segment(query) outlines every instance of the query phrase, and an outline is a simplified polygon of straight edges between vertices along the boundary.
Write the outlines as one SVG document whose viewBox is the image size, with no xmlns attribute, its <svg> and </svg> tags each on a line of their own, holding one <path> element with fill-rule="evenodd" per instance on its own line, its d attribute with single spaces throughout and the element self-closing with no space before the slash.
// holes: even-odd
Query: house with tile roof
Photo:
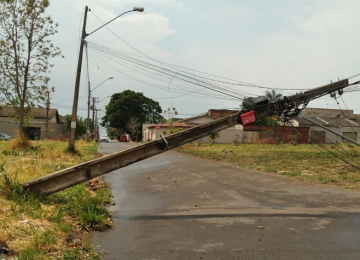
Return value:
<svg viewBox="0 0 360 260">
<path fill-rule="evenodd" d="M 318 108 L 307 108 L 301 112 L 303 116 L 305 116 L 313 121 L 334 131 L 360 144 L 360 115 L 354 114 L 353 110 L 330 109 Z M 292 119 L 297 125 L 303 127 L 309 127 L 309 141 L 316 143 L 338 143 L 349 142 L 349 141 L 307 120 L 299 116 Z"/>
<path fill-rule="evenodd" d="M 46 132 L 49 138 L 54 138 L 60 135 L 65 135 L 65 129 L 63 117 L 59 115 L 58 110 L 53 108 L 48 109 L 40 107 L 41 108 L 31 108 L 31 118 L 28 124 L 24 125 L 24 132 L 30 140 L 35 140 L 46 139 Z M 18 121 L 14 118 L 15 112 L 14 108 L 9 106 L 0 107 L 0 132 L 13 136 L 15 135 L 16 130 L 18 130 L 19 125 Z M 49 126 L 46 130 L 46 125 L 47 121 Z"/>
</svg>

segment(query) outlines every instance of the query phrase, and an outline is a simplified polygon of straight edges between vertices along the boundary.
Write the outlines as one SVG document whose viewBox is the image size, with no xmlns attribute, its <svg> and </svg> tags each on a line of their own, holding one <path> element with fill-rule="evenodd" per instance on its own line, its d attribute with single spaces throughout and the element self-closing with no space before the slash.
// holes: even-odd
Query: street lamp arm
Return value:
<svg viewBox="0 0 360 260">
<path fill-rule="evenodd" d="M 86 37 L 92 34 L 100 29 L 113 21 L 123 15 L 127 13 L 136 11 L 141 12 L 145 11 L 144 10 L 144 8 L 140 7 L 134 7 L 133 10 L 127 11 L 117 16 L 111 20 L 101 26 L 95 30 L 90 33 L 85 35 L 85 37 Z"/>
<path fill-rule="evenodd" d="M 109 77 L 111 78 L 106 79 L 93 89 L 89 92 L 92 92 L 93 91 L 101 85 L 108 80 L 113 79 L 113 77 Z"/>
</svg>

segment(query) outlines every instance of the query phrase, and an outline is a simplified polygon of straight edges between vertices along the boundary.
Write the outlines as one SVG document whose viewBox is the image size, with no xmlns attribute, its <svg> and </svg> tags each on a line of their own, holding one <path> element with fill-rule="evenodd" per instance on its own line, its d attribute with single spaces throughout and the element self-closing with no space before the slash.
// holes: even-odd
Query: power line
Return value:
<svg viewBox="0 0 360 260">
<path fill-rule="evenodd" d="M 175 76 L 174 77 L 185 82 L 192 84 L 212 90 L 212 91 L 236 98 L 241 100 L 243 98 L 239 98 L 239 97 L 229 93 L 230 91 L 227 92 L 223 90 L 217 90 L 219 89 L 223 89 L 219 86 L 218 86 L 199 80 L 190 77 L 182 74 L 179 74 Z M 124 60 L 126 60 L 144 68 L 148 69 L 164 74 L 164 75 L 173 76 L 174 72 L 168 69 L 153 65 L 153 67 L 147 66 L 149 65 L 142 64 L 139 62 L 127 59 L 123 57 L 117 57 Z M 99 50 L 100 52 L 107 53 L 107 50 L 98 48 L 96 47 L 94 48 L 92 45 L 92 49 L 93 48 Z"/>
<path fill-rule="evenodd" d="M 129 75 L 124 73 L 124 72 L 119 71 L 119 70 L 112 67 L 112 69 L 115 70 L 124 75 L 127 77 L 129 77 L 133 80 L 145 83 L 145 84 L 149 85 L 149 82 L 145 82 L 137 78 L 135 78 Z M 151 84 L 150 84 L 151 86 L 159 88 L 164 90 L 167 89 L 165 86 L 159 87 L 160 86 L 155 86 Z M 106 62 L 106 66 L 107 66 L 111 67 L 111 65 L 107 63 Z M 178 93 L 180 92 L 173 91 L 169 91 L 172 92 Z M 166 72 L 167 76 L 169 76 L 168 72 L 167 74 Z M 195 92 L 200 92 L 198 91 L 192 91 Z M 237 96 L 236 99 L 239 99 Z M 109 59 L 113 61 L 115 60 Z M 189 94 L 188 92 L 185 94 Z M 202 95 L 205 93 L 201 93 Z M 185 93 L 180 93 L 183 94 Z"/>
<path fill-rule="evenodd" d="M 348 167 L 346 168 L 351 169 L 353 168 L 357 170 L 358 171 L 360 171 L 360 167 L 357 166 L 353 164 L 347 160 L 341 157 L 340 157 L 335 153 L 329 149 L 326 148 L 326 145 L 322 146 L 320 143 L 316 142 L 307 136 L 303 133 L 299 131 L 298 130 L 297 128 L 293 126 L 293 127 L 298 134 L 302 135 L 306 138 L 308 138 L 310 139 L 308 143 L 317 149 L 322 152 L 325 152 L 323 150 L 324 150 L 336 159 L 337 159 L 337 162 L 341 164 L 343 166 Z M 319 150 L 315 145 L 319 146 L 322 150 Z M 340 162 L 338 161 L 341 161 L 346 164 L 343 164 Z M 336 146 L 335 144 L 336 149 L 340 149 Z M 327 139 L 328 141 L 330 140 L 328 139 Z M 344 151 L 343 149 L 342 151 Z M 344 153 L 343 155 L 345 155 Z"/>
<path fill-rule="evenodd" d="M 208 82 L 205 82 L 191 77 L 183 74 L 178 71 L 174 71 L 146 62 L 145 62 L 141 60 L 132 58 L 127 55 L 123 55 L 112 49 L 106 48 L 102 46 L 94 44 L 92 44 L 96 49 L 100 51 L 116 57 L 126 61 L 128 62 L 135 63 L 138 65 L 143 66 L 151 66 L 155 67 L 159 70 L 164 70 L 169 73 L 165 74 L 173 79 L 172 78 L 177 75 L 197 81 L 211 85 L 213 85 Z M 234 93 L 234 92 L 234 89 L 227 87 L 227 91 Z M 254 95 L 252 94 L 241 91 L 242 92 L 247 95 L 252 96 Z M 216 85 L 218 87 L 224 89 L 224 86 Z M 235 92 L 236 94 L 240 94 L 237 92 Z M 165 72 L 160 72 L 163 73 Z"/>
<path fill-rule="evenodd" d="M 341 108 L 338 102 L 337 103 L 337 104 L 344 118 L 348 121 L 349 125 L 353 131 L 356 135 L 357 139 L 359 139 L 359 136 L 357 132 L 353 127 L 350 121 L 345 115 L 344 111 Z M 344 104 L 346 109 L 349 110 L 347 106 L 342 97 L 341 95 L 340 97 L 341 99 Z"/>
<path fill-rule="evenodd" d="M 137 78 L 131 76 L 123 72 L 122 72 L 116 68 L 111 67 L 112 66 L 104 61 L 103 61 L 106 65 L 110 67 L 115 71 L 123 75 L 131 80 L 135 81 L 151 86 L 159 89 L 166 90 L 166 89 L 163 85 L 163 87 L 155 85 L 149 82 L 141 80 Z M 192 94 L 187 92 L 186 94 L 180 92 L 174 91 L 168 91 L 181 94 L 180 93 L 184 95 L 187 95 Z M 233 99 L 218 97 L 210 97 L 213 98 L 220 99 L 233 100 Z M 201 97 L 203 96 L 199 96 L 197 97 Z M 193 91 L 196 92 L 198 91 Z M 195 96 L 194 94 L 193 96 Z M 207 98 L 206 96 L 205 98 Z"/>
<path fill-rule="evenodd" d="M 105 26 L 112 34 L 129 47 L 148 59 L 171 67 L 175 67 L 185 69 L 196 72 L 211 76 L 213 76 L 224 79 L 234 81 L 234 82 L 230 82 L 217 80 L 208 78 L 193 74 L 188 72 L 182 71 L 181 72 L 189 74 L 193 76 L 217 82 L 222 83 L 241 86 L 254 87 L 258 88 L 271 89 L 282 91 L 285 90 L 296 90 L 300 91 L 306 89 L 287 89 L 275 88 L 265 87 L 241 81 L 235 80 L 229 78 L 223 77 L 208 73 L 202 72 L 197 70 L 191 69 L 181 66 L 179 66 L 160 61 L 153 58 L 145 54 L 134 47 L 125 41 L 110 29 L 109 28 Z M 97 20 L 102 24 L 104 24 L 93 12 L 92 13 Z M 127 55 L 135 55 L 133 54 L 127 53 L 129 54 Z M 235 82 L 239 82 L 237 83 L 233 83 Z"/>
</svg>

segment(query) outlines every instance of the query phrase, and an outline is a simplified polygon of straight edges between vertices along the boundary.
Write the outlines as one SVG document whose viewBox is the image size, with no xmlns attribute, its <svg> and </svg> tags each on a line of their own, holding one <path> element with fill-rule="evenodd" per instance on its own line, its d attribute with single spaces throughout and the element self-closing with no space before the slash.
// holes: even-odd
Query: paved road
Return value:
<svg viewBox="0 0 360 260">
<path fill-rule="evenodd" d="M 337 259 L 360 259 L 360 193 L 346 190 L 327 188 L 322 186 L 306 184 L 280 176 L 255 171 L 200 159 L 170 151 L 115 171 L 106 176 L 105 180 L 112 185 L 116 206 L 111 207 L 115 228 L 109 231 L 94 234 L 92 242 L 105 252 L 104 259 L 182 259 L 202 259 L 206 260 L 223 259 Z M 101 144 L 101 151 L 106 154 L 121 149 L 131 148 L 131 144 L 117 143 Z"/>
</svg>

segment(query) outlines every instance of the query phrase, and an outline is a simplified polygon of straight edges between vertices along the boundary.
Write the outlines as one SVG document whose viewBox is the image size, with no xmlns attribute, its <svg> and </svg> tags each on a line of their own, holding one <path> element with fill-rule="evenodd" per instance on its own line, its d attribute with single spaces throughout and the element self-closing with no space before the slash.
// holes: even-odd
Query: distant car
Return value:
<svg viewBox="0 0 360 260">
<path fill-rule="evenodd" d="M 0 133 L 0 141 L 5 140 L 5 141 L 13 139 L 12 138 L 12 137 L 6 134 L 2 133 Z"/>
<path fill-rule="evenodd" d="M 101 136 L 100 138 L 100 142 L 109 142 L 109 137 L 105 136 Z"/>
<path fill-rule="evenodd" d="M 127 137 L 125 136 L 120 136 L 119 141 L 120 142 L 127 142 Z"/>
</svg>

